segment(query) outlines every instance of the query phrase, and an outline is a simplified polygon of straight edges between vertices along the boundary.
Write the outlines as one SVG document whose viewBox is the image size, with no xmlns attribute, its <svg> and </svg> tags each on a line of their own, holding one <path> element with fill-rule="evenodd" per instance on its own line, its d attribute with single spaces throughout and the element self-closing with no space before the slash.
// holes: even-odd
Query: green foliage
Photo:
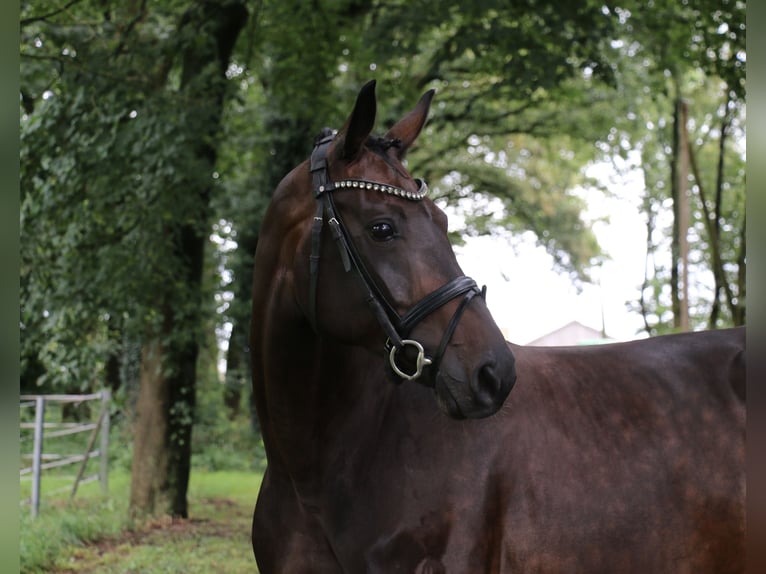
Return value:
<svg viewBox="0 0 766 574">
<path fill-rule="evenodd" d="M 503 232 L 517 236 L 530 231 L 552 256 L 558 269 L 571 275 L 575 282 L 588 279 L 588 268 L 600 261 L 600 249 L 591 230 L 580 219 L 583 204 L 575 194 L 576 187 L 586 181 L 582 173 L 588 163 L 600 157 L 593 143 L 607 134 L 616 110 L 612 99 L 616 82 L 612 61 L 614 50 L 607 41 L 619 26 L 599 2 L 574 4 L 481 2 L 472 4 L 424 1 L 388 3 L 371 15 L 368 62 L 374 62 L 376 74 L 399 95 L 400 104 L 387 111 L 386 120 L 392 121 L 423 87 L 435 87 L 439 93 L 423 140 L 428 142 L 411 153 L 411 170 L 430 180 L 445 204 L 459 205 L 469 198 L 499 198 L 502 214 L 489 216 L 483 210 L 462 209 L 467 234 Z"/>
<path fill-rule="evenodd" d="M 229 412 L 221 406 L 224 386 L 216 381 L 198 385 L 198 398 L 192 438 L 192 464 L 194 470 L 210 471 L 231 470 L 262 471 L 265 466 L 265 454 L 261 437 L 254 432 L 247 417 L 242 416 L 231 418 Z"/>
<path fill-rule="evenodd" d="M 420 69 L 422 85 L 433 80 L 454 82 L 456 88 L 480 80 L 479 98 L 476 94 L 454 95 L 470 105 L 476 104 L 478 108 L 470 112 L 481 117 L 482 106 L 504 99 L 511 101 L 530 101 L 538 91 L 555 90 L 578 70 L 587 66 L 601 78 L 610 82 L 610 70 L 601 46 L 614 30 L 615 22 L 602 12 L 602 2 L 557 3 L 526 1 L 512 3 L 492 1 L 470 3 L 419 0 L 412 2 L 388 2 L 373 18 L 371 39 L 380 38 L 379 54 L 394 58 L 419 58 L 424 63 Z"/>
<path fill-rule="evenodd" d="M 207 233 L 209 193 L 217 187 L 210 165 L 199 146 L 209 145 L 209 126 L 215 125 L 216 111 L 205 104 L 194 81 L 204 86 L 212 68 L 192 80 L 182 78 L 178 54 L 187 43 L 199 40 L 178 27 L 180 2 L 103 13 L 99 7 L 82 2 L 74 9 L 64 12 L 37 4 L 23 6 L 22 21 L 21 218 L 22 356 L 41 365 L 43 373 L 30 384 L 56 384 L 75 389 L 88 387 L 100 376 L 109 354 L 117 352 L 125 337 L 138 338 L 159 330 L 166 306 L 172 304 L 177 320 L 194 314 L 199 305 L 198 294 L 184 279 L 185 261 L 179 259 L 184 227 Z M 196 331 L 186 328 L 174 333 L 175 343 L 196 338 Z"/>
</svg>

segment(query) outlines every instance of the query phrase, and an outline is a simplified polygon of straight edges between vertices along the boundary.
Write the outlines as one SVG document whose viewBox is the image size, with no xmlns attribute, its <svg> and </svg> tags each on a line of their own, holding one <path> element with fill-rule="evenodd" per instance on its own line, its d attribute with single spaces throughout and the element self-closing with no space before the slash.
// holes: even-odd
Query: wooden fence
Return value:
<svg viewBox="0 0 766 574">
<path fill-rule="evenodd" d="M 20 395 L 20 408 L 35 408 L 35 422 L 21 422 L 20 429 L 32 429 L 34 433 L 33 453 L 22 453 L 23 459 L 32 459 L 32 466 L 20 469 L 20 477 L 31 474 L 32 485 L 30 498 L 21 502 L 30 504 L 32 517 L 36 517 L 39 513 L 41 474 L 43 470 L 80 463 L 70 494 L 70 499 L 74 497 L 80 484 L 100 480 L 102 490 L 104 494 L 108 494 L 108 456 L 110 419 L 109 412 L 111 396 L 109 389 L 98 393 L 83 395 Z M 46 403 L 78 403 L 100 400 L 101 404 L 100 413 L 96 422 L 76 423 L 63 423 L 45 422 L 45 411 Z M 44 440 L 85 432 L 90 432 L 84 454 L 66 455 L 42 452 Z M 87 477 L 83 476 L 89 459 L 100 457 L 100 467 L 98 473 Z M 100 448 L 94 447 L 100 433 Z"/>
</svg>

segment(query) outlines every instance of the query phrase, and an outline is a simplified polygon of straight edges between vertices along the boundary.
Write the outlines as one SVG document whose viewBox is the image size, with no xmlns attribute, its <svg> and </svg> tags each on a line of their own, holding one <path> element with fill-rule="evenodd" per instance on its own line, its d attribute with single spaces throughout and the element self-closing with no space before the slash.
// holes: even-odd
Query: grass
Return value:
<svg viewBox="0 0 766 574">
<path fill-rule="evenodd" d="M 46 499 L 44 483 L 40 516 L 32 521 L 26 512 L 22 512 L 20 535 L 21 573 L 53 572 L 59 574 L 80 573 L 116 574 L 203 573 L 223 572 L 234 574 L 256 571 L 250 543 L 250 522 L 261 475 L 253 471 L 210 471 L 193 470 L 188 494 L 190 513 L 189 520 L 160 520 L 133 527 L 128 520 L 129 474 L 124 471 L 111 473 L 109 497 L 101 496 L 99 483 L 84 484 L 72 504 L 67 501 L 68 493 L 56 499 Z"/>
</svg>

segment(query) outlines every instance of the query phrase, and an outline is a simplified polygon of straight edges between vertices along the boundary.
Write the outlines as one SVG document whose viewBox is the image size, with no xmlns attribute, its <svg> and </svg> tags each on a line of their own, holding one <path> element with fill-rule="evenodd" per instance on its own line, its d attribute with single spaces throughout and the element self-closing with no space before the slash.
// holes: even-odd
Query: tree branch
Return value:
<svg viewBox="0 0 766 574">
<path fill-rule="evenodd" d="M 83 0 L 71 0 L 69 2 L 60 8 L 43 15 L 24 19 L 20 20 L 20 27 L 23 28 L 26 26 L 39 21 L 44 21 L 51 17 L 55 16 L 63 12 L 65 12 L 70 8 Z"/>
</svg>

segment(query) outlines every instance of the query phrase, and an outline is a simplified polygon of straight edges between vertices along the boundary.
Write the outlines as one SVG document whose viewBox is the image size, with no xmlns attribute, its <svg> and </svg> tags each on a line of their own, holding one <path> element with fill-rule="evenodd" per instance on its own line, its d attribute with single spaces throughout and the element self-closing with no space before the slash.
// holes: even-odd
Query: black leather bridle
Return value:
<svg viewBox="0 0 766 574">
<path fill-rule="evenodd" d="M 317 200 L 317 208 L 312 229 L 310 268 L 309 318 L 316 331 L 316 304 L 322 227 L 326 218 L 338 248 L 345 271 L 349 272 L 353 268 L 366 294 L 365 298 L 373 313 L 388 338 L 385 345 L 393 371 L 401 380 L 416 380 L 422 375 L 424 367 L 430 366 L 433 373 L 437 373 L 447 346 L 467 305 L 478 294 L 485 298 L 486 288 L 479 289 L 475 281 L 467 276 L 456 277 L 426 296 L 413 306 L 404 316 L 400 316 L 386 298 L 367 269 L 337 211 L 332 192 L 346 189 L 370 190 L 389 194 L 413 201 L 421 200 L 427 193 L 427 185 L 421 180 L 414 180 L 419 183 L 419 192 L 410 192 L 398 187 L 371 181 L 355 179 L 336 182 L 329 181 L 327 155 L 330 144 L 334 138 L 333 134 L 317 140 L 311 157 L 310 164 L 314 194 Z M 428 358 L 422 344 L 407 337 L 418 323 L 448 302 L 461 296 L 461 300 L 434 355 Z M 407 346 L 413 347 L 417 352 L 414 371 L 408 373 L 397 364 L 396 359 L 399 352 Z"/>
</svg>

